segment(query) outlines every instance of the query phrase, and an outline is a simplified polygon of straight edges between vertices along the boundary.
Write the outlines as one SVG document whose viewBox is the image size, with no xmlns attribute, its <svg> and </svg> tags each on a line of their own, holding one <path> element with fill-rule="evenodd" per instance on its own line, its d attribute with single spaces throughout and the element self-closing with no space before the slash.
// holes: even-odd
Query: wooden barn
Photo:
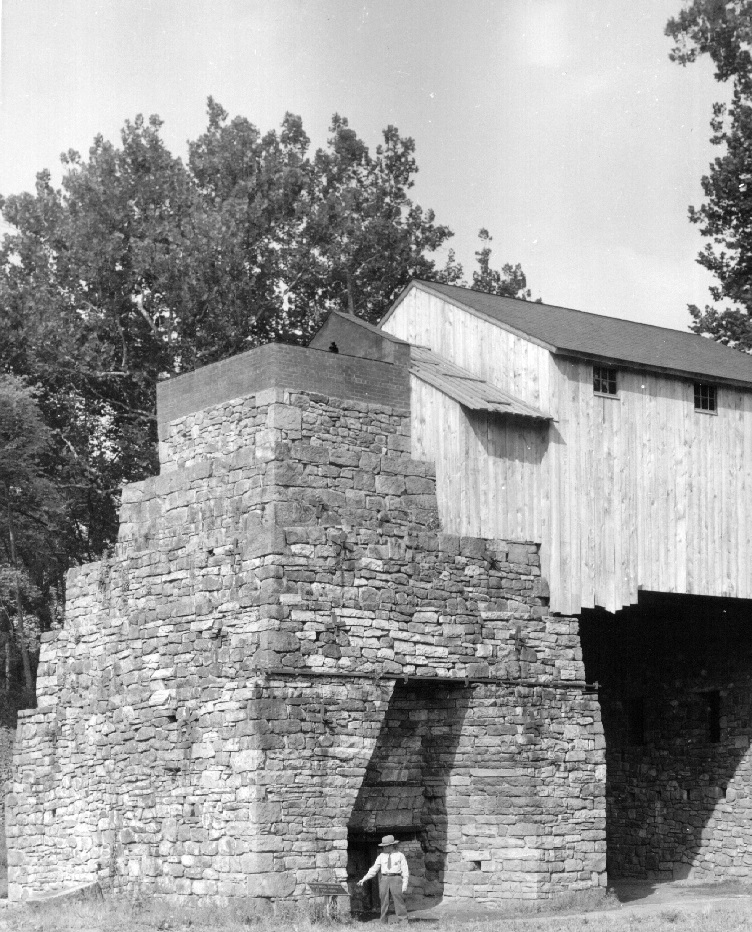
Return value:
<svg viewBox="0 0 752 932">
<path fill-rule="evenodd" d="M 600 605 L 610 613 L 637 602 L 640 591 L 752 598 L 752 358 L 693 334 L 433 283 L 412 282 L 382 322 L 384 331 L 411 344 L 413 456 L 436 461 L 443 522 L 450 533 L 540 542 L 553 610 L 567 614 Z"/>
<path fill-rule="evenodd" d="M 606 743 L 608 876 L 652 878 L 748 876 L 747 845 L 752 836 L 752 464 L 752 358 L 694 334 L 416 280 L 407 287 L 381 323 L 381 333 L 334 314 L 317 337 L 319 347 L 338 340 L 342 351 L 398 361 L 410 357 L 412 457 L 435 462 L 441 522 L 447 533 L 539 543 L 552 612 L 577 617 L 588 680 L 597 681 Z"/>
</svg>

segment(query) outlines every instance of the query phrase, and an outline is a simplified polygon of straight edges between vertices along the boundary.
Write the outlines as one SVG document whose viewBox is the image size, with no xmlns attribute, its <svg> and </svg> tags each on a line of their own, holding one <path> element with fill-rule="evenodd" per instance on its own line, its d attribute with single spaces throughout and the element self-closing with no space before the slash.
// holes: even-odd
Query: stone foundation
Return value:
<svg viewBox="0 0 752 932">
<path fill-rule="evenodd" d="M 355 862 L 376 833 L 405 834 L 417 897 L 535 897 L 605 883 L 604 749 L 597 696 L 586 692 L 576 619 L 549 617 L 535 544 L 452 538 L 439 532 L 433 466 L 410 459 L 407 410 L 391 403 L 408 376 L 394 364 L 312 352 L 295 363 L 317 389 L 349 379 L 355 399 L 303 390 L 288 372 L 286 386 L 264 384 L 257 370 L 236 360 L 227 380 L 238 396 L 223 397 L 209 375 L 192 377 L 188 402 L 173 391 L 160 426 L 164 474 L 124 489 L 119 540 L 113 558 L 70 573 L 65 628 L 44 638 L 38 678 L 38 709 L 21 714 L 8 805 L 10 898 L 95 880 L 121 891 L 138 890 L 175 899 L 304 896 L 310 881 L 352 881 Z M 199 413 L 183 410 L 211 385 L 211 404 Z M 277 351 L 264 355 L 272 381 L 280 379 Z M 241 390 L 245 370 L 252 371 L 252 391 Z"/>
<path fill-rule="evenodd" d="M 600 748 L 597 702 L 592 697 L 567 689 L 478 685 L 469 688 L 455 683 L 397 684 L 349 821 L 351 835 L 377 837 L 387 832 L 416 838 L 411 898 L 414 908 L 441 898 L 493 901 L 509 898 L 536 898 L 598 884 L 605 868 L 601 772 L 588 766 Z"/>
<path fill-rule="evenodd" d="M 614 616 L 588 612 L 583 621 L 583 643 L 589 676 L 599 679 L 607 753 L 608 868 L 610 878 L 712 881 L 747 878 L 752 864 L 752 756 L 749 749 L 752 738 L 752 632 L 750 628 L 751 605 L 740 600 L 644 595 L 639 606 Z"/>
</svg>

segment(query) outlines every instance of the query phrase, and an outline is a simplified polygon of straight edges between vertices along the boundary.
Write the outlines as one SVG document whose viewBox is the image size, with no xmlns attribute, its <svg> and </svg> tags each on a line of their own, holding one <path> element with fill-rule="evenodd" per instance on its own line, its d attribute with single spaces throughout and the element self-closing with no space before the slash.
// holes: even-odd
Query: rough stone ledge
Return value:
<svg viewBox="0 0 752 932">
<path fill-rule="evenodd" d="M 57 890 L 52 890 L 47 892 L 31 893 L 24 902 L 30 907 L 55 905 L 78 901 L 103 901 L 103 891 L 98 881 L 68 886 Z"/>
</svg>

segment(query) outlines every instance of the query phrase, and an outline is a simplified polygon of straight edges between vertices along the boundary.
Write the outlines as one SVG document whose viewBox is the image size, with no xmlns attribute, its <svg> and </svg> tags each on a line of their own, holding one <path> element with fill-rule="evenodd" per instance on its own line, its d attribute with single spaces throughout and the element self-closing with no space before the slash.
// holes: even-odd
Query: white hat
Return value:
<svg viewBox="0 0 752 932">
<path fill-rule="evenodd" d="M 382 847 L 399 844 L 392 834 L 383 837 L 382 840 L 378 847 Z"/>
</svg>

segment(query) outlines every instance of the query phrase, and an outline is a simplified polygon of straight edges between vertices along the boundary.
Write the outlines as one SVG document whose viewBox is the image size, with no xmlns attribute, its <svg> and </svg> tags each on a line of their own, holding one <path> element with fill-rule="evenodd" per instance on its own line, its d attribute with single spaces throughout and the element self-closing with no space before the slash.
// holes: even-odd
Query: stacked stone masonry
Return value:
<svg viewBox="0 0 752 932">
<path fill-rule="evenodd" d="M 752 633 L 749 623 L 749 605 L 741 600 L 671 598 L 654 596 L 649 603 L 614 617 L 589 612 L 582 623 L 583 647 L 592 676 L 599 678 L 607 750 L 608 875 L 656 882 L 678 880 L 706 882 L 746 879 L 752 866 L 752 755 L 749 748 L 752 742 Z"/>
<path fill-rule="evenodd" d="M 5 825 L 5 794 L 2 790 L 8 786 L 11 774 L 14 744 L 16 731 L 15 727 L 0 721 L 0 826 Z M 4 862 L 7 856 L 5 832 L 1 832 L 0 837 L 0 862 Z M 14 714 L 15 719 L 15 710 L 12 710 Z"/>
<path fill-rule="evenodd" d="M 38 709 L 21 714 L 7 809 L 10 898 L 95 880 L 122 892 L 138 890 L 176 900 L 303 897 L 313 881 L 355 881 L 354 848 L 372 835 L 402 831 L 414 874 L 411 905 L 438 898 L 542 897 L 605 883 L 605 752 L 597 697 L 585 689 L 577 619 L 548 616 L 536 545 L 449 537 L 438 526 L 433 466 L 409 458 L 409 412 L 396 406 L 305 391 L 268 386 L 199 411 L 181 413 L 161 427 L 162 475 L 124 488 L 119 539 L 112 558 L 70 572 L 65 628 L 44 638 L 38 680 Z"/>
<path fill-rule="evenodd" d="M 403 414 L 382 406 L 353 401 L 346 407 L 330 403 L 326 396 L 297 393 L 271 389 L 258 394 L 228 401 L 211 408 L 186 415 L 165 427 L 160 448 L 161 471 L 188 466 L 208 457 L 227 456 L 249 445 L 267 447 L 282 438 L 354 453 L 401 454 L 410 452 L 409 422 Z"/>
</svg>

